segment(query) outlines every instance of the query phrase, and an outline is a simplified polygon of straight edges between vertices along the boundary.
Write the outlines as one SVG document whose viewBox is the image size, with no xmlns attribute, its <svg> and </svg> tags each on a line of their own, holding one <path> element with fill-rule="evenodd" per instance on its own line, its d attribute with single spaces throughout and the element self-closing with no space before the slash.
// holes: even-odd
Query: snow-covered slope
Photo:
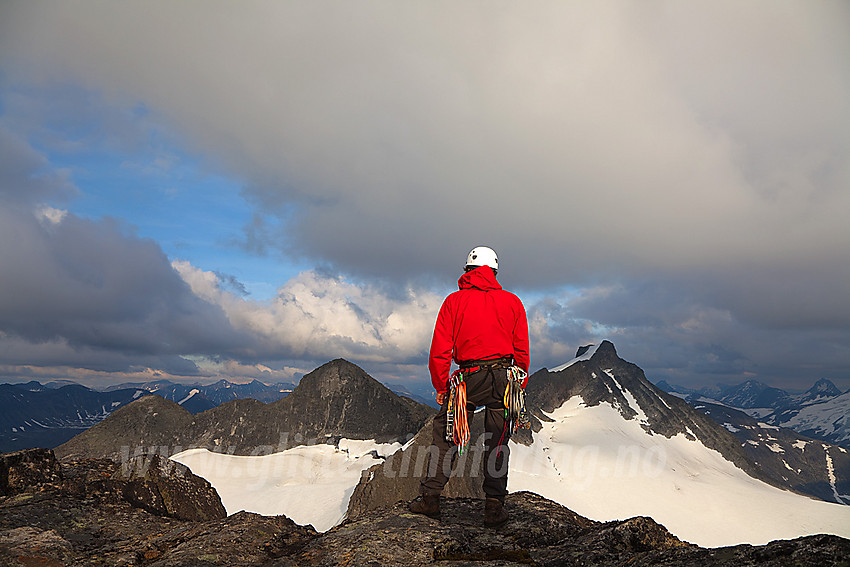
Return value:
<svg viewBox="0 0 850 567">
<path fill-rule="evenodd" d="M 844 447 L 832 445 L 796 432 L 792 429 L 768 424 L 737 409 L 720 404 L 703 401 L 694 403 L 694 408 L 706 414 L 738 438 L 744 451 L 751 462 L 757 463 L 760 470 L 782 488 L 787 486 L 790 490 L 831 502 L 848 505 L 850 498 L 841 498 L 840 494 L 850 494 L 850 453 Z"/>
<path fill-rule="evenodd" d="M 777 422 L 782 425 L 814 437 L 827 439 L 836 444 L 846 447 L 850 446 L 850 391 L 819 403 L 812 403 L 802 407 L 797 414 L 786 418 L 787 415 L 777 415 L 773 423 Z"/>
<path fill-rule="evenodd" d="M 820 379 L 807 392 L 792 394 L 753 380 L 733 386 L 723 385 L 695 390 L 669 384 L 663 381 L 658 383 L 659 388 L 683 398 L 696 407 L 700 403 L 720 404 L 740 410 L 753 417 L 775 426 L 785 427 L 807 436 L 850 449 L 850 392 L 842 393 L 829 379 Z"/>
<path fill-rule="evenodd" d="M 668 438 L 645 430 L 645 414 L 635 399 L 629 401 L 636 413 L 632 419 L 624 419 L 620 410 L 605 402 L 589 408 L 577 395 L 551 413 L 529 447 L 511 442 L 509 491 L 529 490 L 555 501 L 590 519 L 604 521 L 649 515 L 681 539 L 709 548 L 743 543 L 758 544 L 822 532 L 850 538 L 850 507 L 802 497 L 758 481 L 699 441 L 681 434 Z M 200 449 L 185 451 L 172 457 L 215 486 L 229 515 L 243 509 L 266 515 L 284 514 L 300 524 L 312 524 L 318 531 L 326 531 L 344 519 L 350 496 L 365 470 L 399 449 L 401 445 L 342 439 L 338 445 L 299 446 L 280 453 L 257 457 L 228 455 Z"/>
<path fill-rule="evenodd" d="M 752 478 L 717 452 L 681 434 L 669 438 L 647 432 L 641 425 L 641 410 L 630 420 L 624 419 L 619 410 L 604 402 L 588 408 L 580 397 L 575 396 L 547 416 L 554 421 L 543 423 L 543 429 L 535 434 L 532 446 L 513 445 L 510 461 L 509 491 L 529 490 L 551 499 L 591 519 L 605 521 L 641 515 L 650 516 L 682 539 L 708 548 L 742 543 L 763 544 L 776 539 L 792 538 L 818 533 L 828 533 L 850 538 L 850 507 L 815 500 L 776 488 Z"/>
<path fill-rule="evenodd" d="M 381 458 L 399 449 L 401 444 L 380 444 L 370 441 L 341 439 L 337 446 L 325 444 L 295 447 L 282 452 L 261 456 L 240 456 L 211 452 L 205 449 L 194 449 L 175 454 L 170 458 L 189 467 L 193 473 L 208 480 L 217 491 L 228 514 L 232 514 L 241 510 L 267 515 L 285 515 L 301 525 L 312 524 L 316 530 L 323 532 L 338 524 L 344 517 L 350 497 L 364 469 L 381 462 Z"/>
</svg>

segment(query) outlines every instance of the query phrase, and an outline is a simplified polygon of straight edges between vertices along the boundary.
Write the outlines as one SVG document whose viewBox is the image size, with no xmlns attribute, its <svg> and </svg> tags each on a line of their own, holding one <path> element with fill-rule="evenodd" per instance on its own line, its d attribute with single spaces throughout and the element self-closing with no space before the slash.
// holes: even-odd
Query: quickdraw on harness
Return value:
<svg viewBox="0 0 850 567">
<path fill-rule="evenodd" d="M 515 434 L 518 429 L 531 429 L 531 423 L 526 411 L 525 404 L 525 393 L 522 385 L 527 376 L 527 372 L 516 366 L 511 366 L 508 370 L 508 384 L 506 388 L 504 397 L 505 415 L 506 421 L 511 434 Z"/>
<path fill-rule="evenodd" d="M 452 373 L 450 380 L 450 388 L 447 411 L 446 441 L 458 445 L 461 456 L 469 443 L 470 436 L 467 413 L 467 407 L 466 384 L 464 380 L 464 373 L 479 370 L 478 366 L 473 368 L 459 369 Z"/>
<path fill-rule="evenodd" d="M 504 396 L 505 418 L 505 429 L 514 434 L 518 428 L 530 428 L 530 422 L 526 413 L 524 392 L 522 385 L 527 375 L 525 371 L 518 367 L 510 365 L 510 358 L 479 362 L 477 366 L 467 366 L 459 368 L 452 373 L 449 382 L 450 388 L 447 409 L 446 441 L 458 445 L 461 456 L 469 444 L 470 435 L 467 411 L 467 395 L 465 375 L 477 372 L 484 367 L 490 369 L 498 367 L 506 369 L 508 376 L 508 384 Z"/>
</svg>

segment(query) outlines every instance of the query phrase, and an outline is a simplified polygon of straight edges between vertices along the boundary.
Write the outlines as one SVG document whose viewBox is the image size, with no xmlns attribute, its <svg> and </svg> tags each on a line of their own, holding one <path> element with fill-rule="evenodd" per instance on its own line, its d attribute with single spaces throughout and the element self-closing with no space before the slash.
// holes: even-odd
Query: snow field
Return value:
<svg viewBox="0 0 850 567">
<path fill-rule="evenodd" d="M 548 415 L 554 422 L 545 422 L 530 447 L 511 442 L 509 492 L 529 490 L 559 503 L 588 518 L 603 522 L 648 515 L 682 539 L 708 548 L 746 543 L 756 545 L 824 532 L 850 538 L 850 507 L 816 500 L 772 487 L 747 475 L 717 452 L 680 434 L 669 439 L 643 430 L 645 415 L 632 395 L 626 399 L 638 416 L 626 421 L 617 409 L 606 403 L 588 408 L 580 397 L 572 398 Z M 215 486 L 229 515 L 243 509 L 266 515 L 284 514 L 300 524 L 311 524 L 319 531 L 326 531 L 343 520 L 350 497 L 363 471 L 399 449 L 402 445 L 343 439 L 337 445 L 304 445 L 266 456 L 236 456 L 199 449 L 185 451 L 172 457 Z M 408 457 L 414 465 L 408 474 L 424 473 L 425 453 Z M 472 445 L 468 458 L 479 459 Z"/>
<path fill-rule="evenodd" d="M 830 435 L 840 431 L 850 431 L 850 415 L 847 410 L 850 406 L 850 391 L 824 402 L 809 405 L 801 409 L 799 413 L 781 425 L 800 431 L 813 430 L 825 435 Z M 840 435 L 838 442 L 850 440 L 850 433 Z"/>
<path fill-rule="evenodd" d="M 544 424 L 531 447 L 512 444 L 508 491 L 530 490 L 555 501 L 586 517 L 600 521 L 623 519 L 639 515 L 650 516 L 683 540 L 707 547 L 734 545 L 744 543 L 759 545 L 777 539 L 787 539 L 818 533 L 828 533 L 850 538 L 850 507 L 816 500 L 778 489 L 752 478 L 717 452 L 680 434 L 669 439 L 643 431 L 638 419 L 624 420 L 617 410 L 607 403 L 587 408 L 579 397 L 573 397 L 548 416 L 556 421 Z"/>
<path fill-rule="evenodd" d="M 400 448 L 400 444 L 379 444 L 372 441 L 361 441 L 342 439 L 337 447 L 325 444 L 295 447 L 282 452 L 260 456 L 240 456 L 211 452 L 205 449 L 191 449 L 174 455 L 170 458 L 189 467 L 193 473 L 206 479 L 215 487 L 228 514 L 243 510 L 264 515 L 285 515 L 300 525 L 311 524 L 317 531 L 324 532 L 343 520 L 351 495 L 360 478 L 362 471 L 382 461 L 371 454 L 388 455 Z"/>
</svg>

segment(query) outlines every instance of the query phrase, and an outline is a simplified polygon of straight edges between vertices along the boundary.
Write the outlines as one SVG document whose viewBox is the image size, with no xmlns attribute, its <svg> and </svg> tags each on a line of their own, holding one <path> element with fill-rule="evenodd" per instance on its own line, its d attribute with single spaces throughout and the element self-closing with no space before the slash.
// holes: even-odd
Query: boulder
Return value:
<svg viewBox="0 0 850 567">
<path fill-rule="evenodd" d="M 154 514 L 192 521 L 203 521 L 226 518 L 227 514 L 216 491 L 208 481 L 192 473 L 188 467 L 157 455 L 149 456 L 143 455 L 127 461 L 113 476 L 113 480 L 120 482 L 123 498 L 132 505 L 140 507 Z"/>
<path fill-rule="evenodd" d="M 62 476 L 59 464 L 52 450 L 36 448 L 9 453 L 0 455 L 0 496 L 6 496 L 22 492 L 26 489 L 40 485 L 59 482 Z"/>
</svg>

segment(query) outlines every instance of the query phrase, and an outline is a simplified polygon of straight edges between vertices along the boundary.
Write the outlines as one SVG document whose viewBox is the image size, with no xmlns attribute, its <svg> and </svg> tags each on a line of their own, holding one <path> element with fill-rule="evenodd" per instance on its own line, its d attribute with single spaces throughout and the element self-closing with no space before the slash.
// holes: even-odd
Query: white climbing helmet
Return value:
<svg viewBox="0 0 850 567">
<path fill-rule="evenodd" d="M 491 267 L 495 274 L 498 270 L 498 259 L 495 251 L 488 247 L 480 246 L 472 249 L 468 255 L 465 267 L 465 271 L 468 271 L 476 267 L 486 265 Z"/>
</svg>

